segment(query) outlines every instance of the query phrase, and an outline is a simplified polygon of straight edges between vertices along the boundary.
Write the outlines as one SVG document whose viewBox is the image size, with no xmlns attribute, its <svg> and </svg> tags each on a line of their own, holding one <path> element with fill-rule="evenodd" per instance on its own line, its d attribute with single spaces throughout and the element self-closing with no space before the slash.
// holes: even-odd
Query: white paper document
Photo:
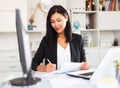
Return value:
<svg viewBox="0 0 120 88">
<path fill-rule="evenodd" d="M 81 63 L 75 62 L 67 62 L 65 63 L 64 63 L 62 67 L 58 70 L 57 70 L 52 73 L 67 73 L 68 72 L 80 70 Z"/>
</svg>

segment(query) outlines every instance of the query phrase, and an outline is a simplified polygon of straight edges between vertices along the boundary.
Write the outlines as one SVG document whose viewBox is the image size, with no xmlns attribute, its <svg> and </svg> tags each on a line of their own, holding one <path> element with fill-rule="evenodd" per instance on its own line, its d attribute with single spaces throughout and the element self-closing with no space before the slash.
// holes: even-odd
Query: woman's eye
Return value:
<svg viewBox="0 0 120 88">
<path fill-rule="evenodd" d="M 60 22 L 61 22 L 61 19 L 59 19 L 55 21 L 51 20 L 51 23 Z"/>
<path fill-rule="evenodd" d="M 62 20 L 60 19 L 61 20 L 56 20 L 59 22 Z"/>
<path fill-rule="evenodd" d="M 53 21 L 51 21 L 51 23 L 56 23 Z"/>
</svg>

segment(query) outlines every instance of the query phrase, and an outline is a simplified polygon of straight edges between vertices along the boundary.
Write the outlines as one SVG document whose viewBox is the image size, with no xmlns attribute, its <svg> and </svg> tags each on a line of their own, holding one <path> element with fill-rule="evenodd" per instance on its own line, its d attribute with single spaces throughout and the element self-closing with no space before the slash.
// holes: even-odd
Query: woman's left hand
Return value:
<svg viewBox="0 0 120 88">
<path fill-rule="evenodd" d="M 90 68 L 90 64 L 87 62 L 82 62 L 80 68 L 82 70 L 86 70 Z"/>
</svg>

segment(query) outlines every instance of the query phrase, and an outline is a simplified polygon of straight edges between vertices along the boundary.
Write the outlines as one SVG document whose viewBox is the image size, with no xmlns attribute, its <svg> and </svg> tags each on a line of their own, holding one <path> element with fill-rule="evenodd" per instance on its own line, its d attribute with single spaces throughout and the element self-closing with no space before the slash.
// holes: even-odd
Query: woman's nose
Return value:
<svg viewBox="0 0 120 88">
<path fill-rule="evenodd" d="M 55 26 L 58 26 L 58 22 L 55 22 Z"/>
</svg>

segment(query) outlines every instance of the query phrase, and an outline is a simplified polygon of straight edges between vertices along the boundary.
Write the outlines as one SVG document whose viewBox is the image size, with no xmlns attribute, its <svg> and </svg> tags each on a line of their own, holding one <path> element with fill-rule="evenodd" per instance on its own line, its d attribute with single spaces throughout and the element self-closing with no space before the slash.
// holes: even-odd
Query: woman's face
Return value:
<svg viewBox="0 0 120 88">
<path fill-rule="evenodd" d="M 51 19 L 51 24 L 55 31 L 59 34 L 60 33 L 64 33 L 64 30 L 66 26 L 66 22 L 68 21 L 68 16 L 64 17 L 64 16 L 56 12 L 56 13 L 52 15 L 50 21 Z"/>
</svg>

